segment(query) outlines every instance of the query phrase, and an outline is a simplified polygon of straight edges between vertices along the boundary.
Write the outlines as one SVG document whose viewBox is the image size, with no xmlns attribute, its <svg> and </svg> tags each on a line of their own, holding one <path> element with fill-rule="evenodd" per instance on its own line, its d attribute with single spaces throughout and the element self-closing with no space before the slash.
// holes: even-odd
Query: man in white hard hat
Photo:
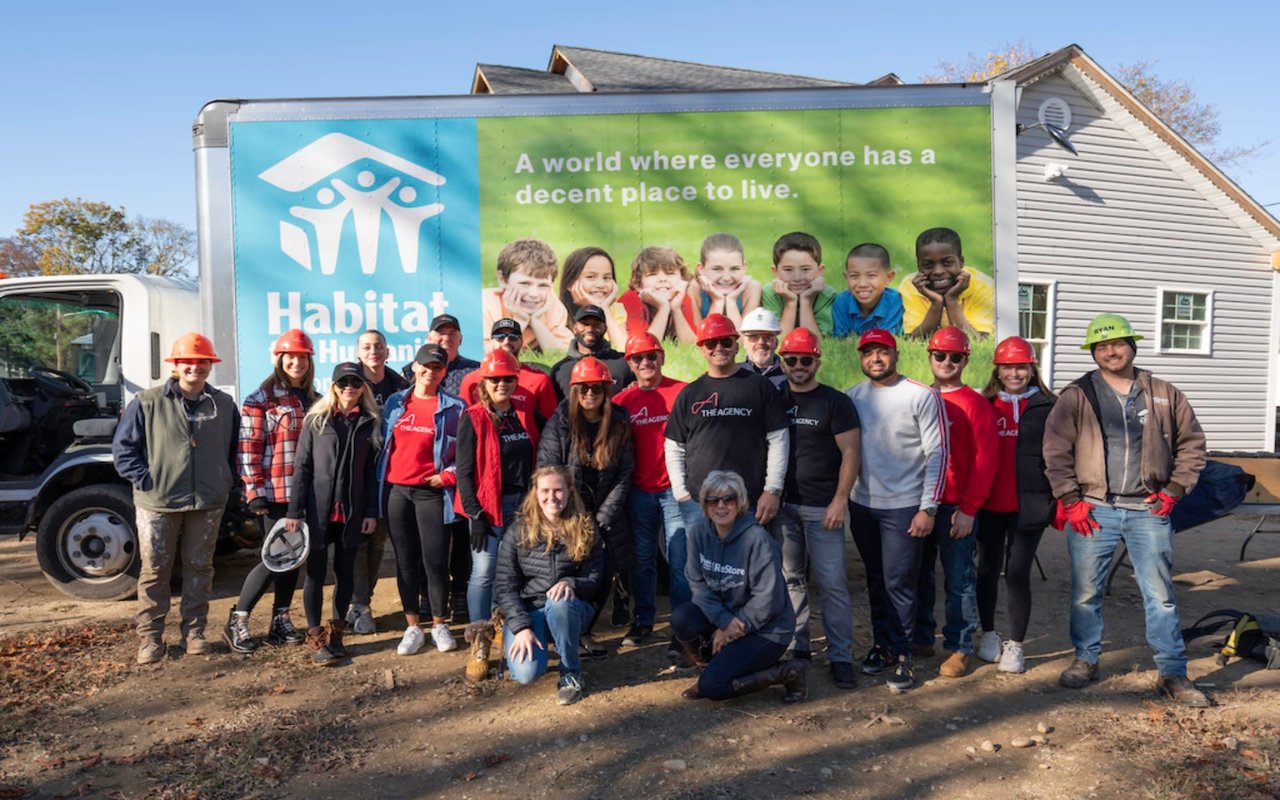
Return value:
<svg viewBox="0 0 1280 800">
<path fill-rule="evenodd" d="M 770 380 L 776 388 L 780 389 L 787 384 L 787 378 L 776 352 L 781 326 L 779 319 L 774 313 L 763 307 L 758 307 L 744 316 L 740 329 L 742 348 L 747 358 L 740 366 Z"/>
</svg>

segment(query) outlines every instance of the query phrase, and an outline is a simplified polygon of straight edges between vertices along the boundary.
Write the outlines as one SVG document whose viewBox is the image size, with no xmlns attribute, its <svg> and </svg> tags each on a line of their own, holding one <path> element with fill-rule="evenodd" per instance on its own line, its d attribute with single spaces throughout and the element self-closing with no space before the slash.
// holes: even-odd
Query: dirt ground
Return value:
<svg viewBox="0 0 1280 800">
<path fill-rule="evenodd" d="M 1062 535 L 1050 531 L 1039 549 L 1047 580 L 1033 579 L 1035 598 L 1025 675 L 1003 675 L 987 663 L 957 681 L 936 677 L 940 656 L 917 661 L 918 689 L 893 697 L 879 678 L 861 676 L 857 691 L 839 692 L 830 682 L 821 653 L 815 657 L 808 702 L 783 707 L 778 689 L 723 703 L 679 699 L 691 677 L 669 673 L 664 643 L 618 651 L 622 630 L 603 627 L 610 657 L 584 666 L 588 696 L 574 707 L 556 707 L 554 670 L 530 688 L 493 680 L 476 689 L 460 680 L 467 652 L 395 656 L 401 628 L 389 550 L 374 604 L 380 633 L 351 639 L 352 660 L 332 670 L 312 668 L 302 648 L 262 648 L 249 658 L 232 655 L 222 644 L 212 657 L 185 657 L 169 631 L 169 656 L 157 666 L 134 666 L 136 640 L 128 624 L 133 602 L 79 603 L 57 593 L 38 572 L 33 544 L 0 539 L 0 669 L 4 706 L 0 722 L 0 797 L 234 798 L 300 796 L 333 797 L 769 798 L 802 795 L 826 798 L 1280 798 L 1280 674 L 1237 661 L 1219 668 L 1206 638 L 1191 644 L 1191 676 L 1215 698 L 1215 708 L 1186 711 L 1154 698 L 1154 668 L 1143 633 L 1140 597 L 1130 572 L 1120 572 L 1106 607 L 1108 625 L 1101 680 L 1084 691 L 1060 690 L 1055 679 L 1071 658 L 1066 625 L 1068 569 Z M 1234 557 L 1254 518 L 1234 517 L 1179 535 L 1176 544 L 1179 604 L 1184 625 L 1218 607 L 1280 612 L 1280 536 L 1258 536 L 1241 564 Z M 254 557 L 246 551 L 218 560 L 210 639 L 216 634 Z M 855 595 L 857 648 L 869 645 L 862 564 L 850 545 L 849 572 Z M 1017 749 L 1014 738 L 1036 736 L 1038 723 L 1048 730 L 1044 743 Z M 264 634 L 267 620 L 261 609 L 253 619 L 254 634 Z"/>
</svg>

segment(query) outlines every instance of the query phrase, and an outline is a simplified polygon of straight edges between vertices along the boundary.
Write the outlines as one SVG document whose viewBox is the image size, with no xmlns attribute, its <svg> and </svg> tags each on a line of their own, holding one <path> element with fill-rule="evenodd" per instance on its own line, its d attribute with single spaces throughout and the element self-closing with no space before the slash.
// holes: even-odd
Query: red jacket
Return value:
<svg viewBox="0 0 1280 800">
<path fill-rule="evenodd" d="M 463 495 L 471 481 L 468 472 L 474 473 L 475 500 L 494 526 L 504 526 L 501 507 L 502 485 L 501 450 L 494 423 L 487 408 L 478 403 L 468 407 L 463 413 L 469 418 L 476 435 L 476 447 L 474 453 L 465 453 L 460 447 L 456 459 L 456 466 L 459 482 L 459 489 L 454 498 L 454 510 L 459 514 L 470 517 L 465 508 Z M 539 432 L 532 410 L 523 402 L 513 399 L 512 404 L 521 423 L 529 436 L 533 452 L 537 452 Z"/>
<path fill-rule="evenodd" d="M 957 505 L 962 513 L 973 517 L 989 495 L 999 462 L 999 446 L 996 427 L 996 414 L 988 400 L 970 387 L 964 386 L 955 390 L 939 392 L 946 406 L 949 424 L 950 452 L 942 503 Z"/>
</svg>

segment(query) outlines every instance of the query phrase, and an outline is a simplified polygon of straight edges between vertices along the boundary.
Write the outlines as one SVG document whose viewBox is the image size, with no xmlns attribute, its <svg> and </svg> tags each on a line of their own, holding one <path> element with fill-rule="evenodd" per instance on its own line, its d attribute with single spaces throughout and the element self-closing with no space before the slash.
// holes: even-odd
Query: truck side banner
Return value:
<svg viewBox="0 0 1280 800">
<path fill-rule="evenodd" d="M 284 330 L 299 326 L 316 341 L 318 378 L 324 383 L 334 362 L 355 359 L 355 338 L 367 328 L 384 332 L 395 368 L 411 360 L 436 315 L 450 313 L 461 322 L 464 355 L 480 358 L 494 319 L 514 316 L 526 330 L 526 359 L 549 365 L 559 358 L 572 335 L 572 312 L 585 302 L 606 306 L 611 340 L 648 328 L 667 337 L 667 373 L 688 379 L 702 371 L 701 359 L 686 330 L 714 309 L 738 318 L 757 304 L 816 328 L 823 338 L 822 381 L 842 388 L 859 380 L 856 335 L 873 317 L 902 338 L 902 372 L 931 381 L 923 341 L 939 317 L 930 308 L 959 308 L 975 336 L 968 381 L 981 386 L 989 376 L 995 324 L 991 109 L 984 96 L 968 92 L 948 103 L 804 108 L 803 104 L 747 110 L 552 113 L 351 119 L 231 117 L 230 155 L 239 386 L 243 395 L 271 371 L 270 343 Z M 812 269 L 775 268 L 774 247 L 779 237 L 798 230 L 815 236 L 821 247 Z M 732 234 L 742 243 L 741 259 L 711 257 L 701 264 L 704 239 L 716 233 Z M 959 239 L 919 254 L 916 236 L 934 227 L 952 229 Z M 573 253 L 584 247 L 601 248 L 609 257 L 588 262 Z M 850 249 L 865 242 L 884 246 L 865 250 L 856 263 L 845 261 Z"/>
</svg>

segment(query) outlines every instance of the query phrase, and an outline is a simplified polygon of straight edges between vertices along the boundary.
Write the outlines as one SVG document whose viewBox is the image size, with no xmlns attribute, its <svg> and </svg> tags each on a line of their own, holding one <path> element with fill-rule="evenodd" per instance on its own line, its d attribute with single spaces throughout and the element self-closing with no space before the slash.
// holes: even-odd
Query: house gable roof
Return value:
<svg viewBox="0 0 1280 800">
<path fill-rule="evenodd" d="M 848 82 L 786 74 L 711 65 L 570 46 L 555 45 L 547 71 L 564 74 L 581 91 L 622 92 L 667 91 L 709 91 L 743 89 L 768 89 L 853 86 L 858 84 Z M 583 79 L 581 84 L 575 77 Z"/>
<path fill-rule="evenodd" d="M 472 94 L 529 94 L 570 93 L 576 90 L 564 75 L 537 70 L 490 64 L 477 64 L 471 91 Z"/>
</svg>

